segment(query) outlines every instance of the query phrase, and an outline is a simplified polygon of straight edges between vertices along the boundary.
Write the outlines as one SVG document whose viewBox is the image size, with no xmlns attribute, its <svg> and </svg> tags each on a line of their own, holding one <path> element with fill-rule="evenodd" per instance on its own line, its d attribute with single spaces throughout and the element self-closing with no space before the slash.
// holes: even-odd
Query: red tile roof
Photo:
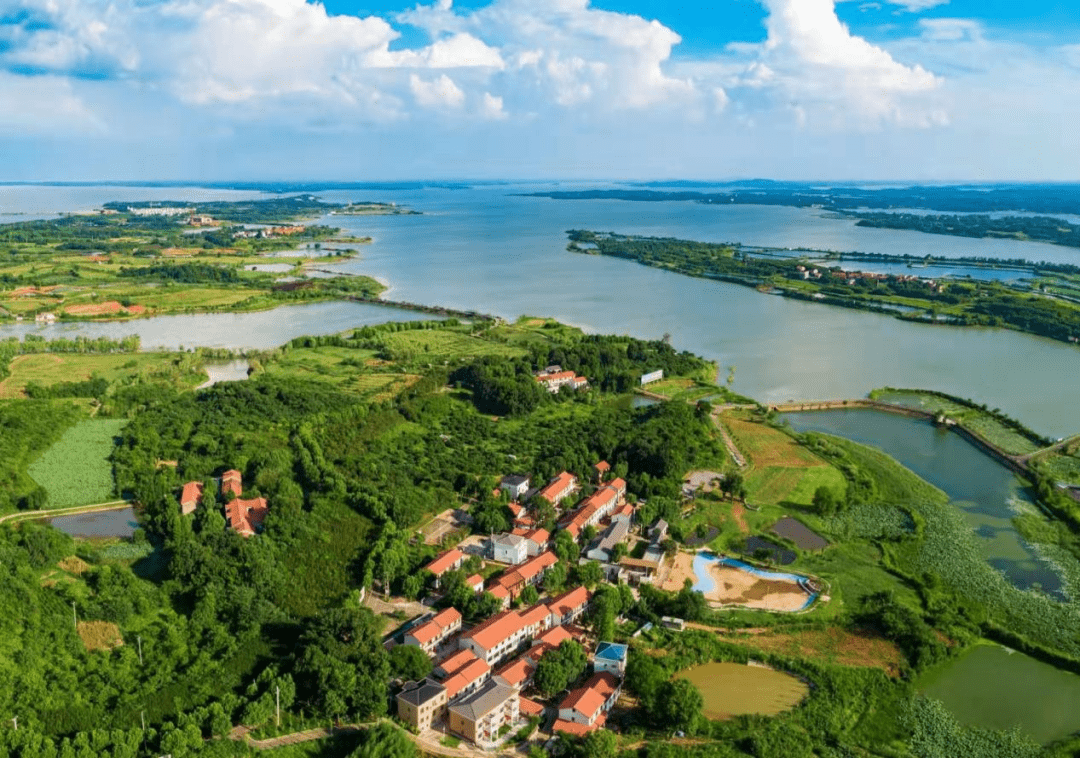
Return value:
<svg viewBox="0 0 1080 758">
<path fill-rule="evenodd" d="M 470 685 L 487 677 L 490 673 L 491 669 L 485 661 L 478 658 L 469 663 L 443 682 L 447 692 L 448 699 L 452 699 L 459 693 Z"/>
<path fill-rule="evenodd" d="M 601 473 L 605 473 L 610 471 L 611 467 L 609 463 L 605 461 L 601 461 L 594 465 L 595 470 Z"/>
<path fill-rule="evenodd" d="M 549 601 L 547 605 L 552 614 L 562 618 L 574 611 L 588 604 L 590 596 L 589 592 L 583 585 L 563 593 Z"/>
<path fill-rule="evenodd" d="M 440 576 L 460 561 L 464 560 L 464 554 L 461 550 L 454 548 L 441 555 L 429 563 L 425 568 L 436 576 Z"/>
<path fill-rule="evenodd" d="M 441 669 L 444 675 L 448 677 L 452 676 L 460 671 L 467 665 L 478 658 L 470 649 L 462 649 L 450 655 L 435 665 L 435 669 Z"/>
<path fill-rule="evenodd" d="M 226 504 L 225 509 L 227 523 L 235 531 L 244 536 L 251 536 L 256 533 L 256 529 L 262 525 L 268 512 L 268 505 L 265 498 L 245 500 L 237 498 Z"/>
<path fill-rule="evenodd" d="M 459 611 L 452 607 L 444 610 L 425 623 L 411 630 L 407 634 L 417 640 L 420 644 L 424 645 L 442 635 L 448 629 L 456 624 L 460 624 L 462 617 Z"/>
<path fill-rule="evenodd" d="M 466 579 L 466 585 L 473 588 L 481 588 L 477 591 L 482 591 L 484 580 L 483 576 L 478 573 L 470 576 Z"/>
<path fill-rule="evenodd" d="M 547 645 L 553 648 L 558 646 L 565 640 L 573 639 L 573 635 L 562 625 L 553 627 L 542 635 L 533 641 L 534 646 L 539 645 Z"/>
<path fill-rule="evenodd" d="M 545 709 L 543 705 L 521 695 L 519 705 L 519 712 L 526 717 L 539 716 L 543 714 Z"/>
<path fill-rule="evenodd" d="M 223 495 L 230 492 L 239 497 L 243 493 L 242 479 L 242 475 L 240 471 L 236 470 L 231 470 L 224 472 L 221 478 L 221 491 Z"/>
<path fill-rule="evenodd" d="M 558 563 L 558 559 L 553 551 L 548 550 L 528 560 L 517 567 L 517 571 L 528 581 L 532 579 Z"/>
<path fill-rule="evenodd" d="M 557 719 L 552 728 L 552 733 L 563 732 L 575 736 L 582 736 L 603 727 L 606 721 L 606 713 L 602 713 L 592 725 L 586 725 L 563 719 Z"/>
<path fill-rule="evenodd" d="M 202 481 L 192 481 L 185 484 L 183 488 L 180 500 L 181 504 L 185 506 L 189 503 L 197 505 L 203 493 L 205 485 Z"/>
<path fill-rule="evenodd" d="M 540 491 L 539 496 L 544 498 L 554 503 L 558 497 L 563 491 L 572 486 L 575 480 L 574 476 L 564 471 L 559 474 L 552 482 Z"/>
<path fill-rule="evenodd" d="M 611 696 L 616 692 L 618 681 L 614 675 L 606 671 L 595 674 L 581 687 L 571 692 L 560 704 L 560 709 L 573 709 L 587 718 L 592 718 L 604 705 Z"/>
<path fill-rule="evenodd" d="M 478 625 L 468 632 L 462 639 L 472 639 L 481 649 L 490 650 L 498 646 L 498 644 L 518 633 L 525 625 L 521 616 L 517 611 L 509 610 L 496 615 Z"/>
<path fill-rule="evenodd" d="M 520 657 L 493 672 L 495 676 L 500 677 L 510 686 L 520 687 L 531 678 L 535 670 L 535 666 L 530 663 L 525 657 Z"/>
</svg>

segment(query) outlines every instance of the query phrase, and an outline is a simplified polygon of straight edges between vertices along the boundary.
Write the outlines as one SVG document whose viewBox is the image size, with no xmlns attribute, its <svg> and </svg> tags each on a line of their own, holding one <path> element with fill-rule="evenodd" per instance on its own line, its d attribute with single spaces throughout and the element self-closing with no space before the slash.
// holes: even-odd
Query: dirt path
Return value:
<svg viewBox="0 0 1080 758">
<path fill-rule="evenodd" d="M 741 533 L 747 535 L 750 533 L 750 529 L 746 521 L 745 516 L 746 509 L 743 503 L 733 501 L 732 503 L 731 514 Z"/>
<path fill-rule="evenodd" d="M 721 435 L 723 441 L 729 453 L 736 464 L 741 469 L 746 467 L 748 463 L 737 447 L 719 418 L 718 414 L 713 413 L 712 418 L 714 423 Z"/>
<path fill-rule="evenodd" d="M 117 500 L 104 503 L 58 509 L 53 509 L 17 512 L 0 517 L 0 523 L 15 523 L 28 520 L 34 520 L 73 515 L 81 515 L 114 510 L 120 510 L 131 506 L 134 501 L 128 500 Z"/>
</svg>

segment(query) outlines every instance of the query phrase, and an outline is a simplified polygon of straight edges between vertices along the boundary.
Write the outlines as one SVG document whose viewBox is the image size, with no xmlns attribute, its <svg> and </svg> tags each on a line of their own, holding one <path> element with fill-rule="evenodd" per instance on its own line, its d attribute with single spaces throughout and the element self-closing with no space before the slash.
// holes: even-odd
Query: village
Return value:
<svg viewBox="0 0 1080 758">
<path fill-rule="evenodd" d="M 580 549 L 579 564 L 597 561 L 607 581 L 625 584 L 639 581 L 659 569 L 664 553 L 653 543 L 648 559 L 626 558 L 626 545 L 637 508 L 626 500 L 626 481 L 610 477 L 611 467 L 602 460 L 593 467 L 592 479 L 583 486 L 576 475 L 564 471 L 540 488 L 531 488 L 528 476 L 505 475 L 499 485 L 515 517 L 511 531 L 486 537 L 473 535 L 431 561 L 424 569 L 436 590 L 446 586 L 451 575 L 481 565 L 500 569 L 485 581 L 481 573 L 471 572 L 463 581 L 474 593 L 488 593 L 498 602 L 496 614 L 467 628 L 460 610 L 452 606 L 412 619 L 393 634 L 387 644 L 417 646 L 433 660 L 432 675 L 420 681 L 402 683 L 396 698 L 398 719 L 418 733 L 449 734 L 486 749 L 498 747 L 511 732 L 531 721 L 545 732 L 579 736 L 604 727 L 607 715 L 621 694 L 629 647 L 594 637 L 582 624 L 593 594 L 584 584 L 541 597 L 544 576 L 560 565 L 552 534 L 537 524 L 536 513 L 523 503 L 547 503 L 558 512 L 556 534 L 565 533 Z M 544 656 L 565 652 L 568 641 L 586 651 L 590 666 L 563 691 L 547 699 L 532 684 Z M 587 487 L 591 492 L 572 507 L 563 508 Z"/>
</svg>

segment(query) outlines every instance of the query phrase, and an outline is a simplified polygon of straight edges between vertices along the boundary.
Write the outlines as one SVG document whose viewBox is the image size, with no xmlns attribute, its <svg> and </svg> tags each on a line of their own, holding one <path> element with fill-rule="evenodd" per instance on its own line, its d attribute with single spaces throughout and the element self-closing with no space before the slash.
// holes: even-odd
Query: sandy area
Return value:
<svg viewBox="0 0 1080 758">
<path fill-rule="evenodd" d="M 736 568 L 711 564 L 709 570 L 715 586 L 713 590 L 703 593 L 704 598 L 714 604 L 725 605 L 739 605 L 754 609 L 793 612 L 803 608 L 808 598 L 807 593 L 795 583 L 788 581 L 763 579 Z M 693 568 L 693 554 L 678 553 L 659 578 L 658 586 L 667 591 L 680 591 L 686 579 L 697 585 L 698 579 Z"/>
<path fill-rule="evenodd" d="M 712 591 L 703 593 L 705 598 L 710 601 L 727 605 L 736 604 L 751 608 L 778 611 L 798 611 L 807 603 L 808 595 L 797 585 L 788 581 L 762 579 L 735 568 L 713 564 L 709 569 L 711 577 L 715 583 L 715 587 Z"/>
<path fill-rule="evenodd" d="M 120 303 L 116 301 L 107 301 L 97 304 L 84 304 L 65 307 L 66 312 L 73 315 L 100 315 L 120 313 L 123 309 Z"/>
<path fill-rule="evenodd" d="M 683 588 L 685 579 L 689 579 L 694 585 L 698 582 L 692 566 L 693 560 L 693 555 L 680 552 L 672 559 L 667 562 L 667 568 L 662 570 L 658 579 L 658 586 L 667 591 L 679 591 Z"/>
</svg>

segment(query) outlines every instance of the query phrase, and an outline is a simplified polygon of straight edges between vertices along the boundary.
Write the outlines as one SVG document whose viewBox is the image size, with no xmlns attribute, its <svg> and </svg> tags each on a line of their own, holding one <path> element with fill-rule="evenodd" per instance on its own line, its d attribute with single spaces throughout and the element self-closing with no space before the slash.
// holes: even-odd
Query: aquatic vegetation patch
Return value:
<svg viewBox="0 0 1080 758">
<path fill-rule="evenodd" d="M 91 504 L 108 501 L 116 496 L 112 464 L 109 459 L 115 445 L 114 441 L 127 421 L 121 420 L 87 420 L 67 430 L 58 442 L 53 445 L 29 467 L 29 475 L 45 489 L 48 495 L 47 505 L 51 508 Z"/>
</svg>

